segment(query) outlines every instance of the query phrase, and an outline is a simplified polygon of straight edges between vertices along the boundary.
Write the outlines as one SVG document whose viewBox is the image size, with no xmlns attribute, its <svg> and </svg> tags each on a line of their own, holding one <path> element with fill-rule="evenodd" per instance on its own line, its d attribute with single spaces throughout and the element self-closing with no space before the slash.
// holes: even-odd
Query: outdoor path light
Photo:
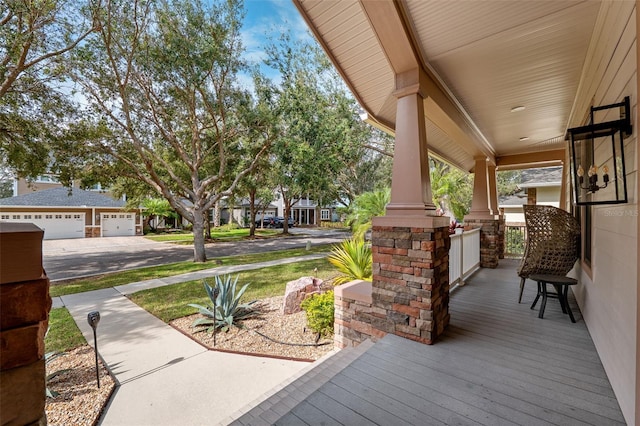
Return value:
<svg viewBox="0 0 640 426">
<path fill-rule="evenodd" d="M 100 320 L 100 313 L 97 311 L 93 311 L 88 313 L 87 318 L 88 324 L 92 327 L 93 331 L 94 339 L 94 345 L 95 357 L 96 371 L 97 385 L 100 389 L 99 369 L 98 362 L 98 358 L 97 337 L 96 332 L 97 326 Z"/>
</svg>

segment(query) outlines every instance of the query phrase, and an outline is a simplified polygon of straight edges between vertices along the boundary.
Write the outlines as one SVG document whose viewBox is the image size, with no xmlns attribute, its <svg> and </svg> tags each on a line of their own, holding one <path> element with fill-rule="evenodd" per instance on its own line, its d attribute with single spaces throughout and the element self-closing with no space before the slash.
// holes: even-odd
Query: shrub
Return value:
<svg viewBox="0 0 640 426">
<path fill-rule="evenodd" d="M 301 308 L 306 312 L 308 327 L 321 336 L 329 335 L 333 333 L 334 321 L 334 291 L 329 291 L 321 294 L 316 294 L 306 299 L 301 304 Z"/>
<path fill-rule="evenodd" d="M 371 246 L 361 238 L 355 237 L 351 239 L 345 240 L 338 246 L 333 246 L 331 253 L 328 258 L 329 262 L 343 274 L 334 279 L 334 284 L 338 285 L 355 280 L 361 280 L 372 281 L 372 255 Z"/>
<path fill-rule="evenodd" d="M 237 288 L 238 276 L 232 281 L 231 275 L 226 275 L 223 280 L 220 276 L 215 276 L 216 286 L 212 287 L 203 279 L 204 288 L 211 302 L 211 306 L 205 306 L 197 304 L 189 304 L 188 306 L 196 307 L 205 318 L 200 318 L 194 321 L 192 327 L 200 327 L 199 331 L 204 331 L 211 332 L 218 328 L 227 332 L 232 325 L 240 327 L 242 320 L 257 316 L 259 313 L 250 306 L 256 301 L 248 303 L 240 304 L 240 300 L 250 284 L 245 284 L 239 291 Z M 214 303 L 214 292 L 216 288 L 220 292 Z"/>
</svg>

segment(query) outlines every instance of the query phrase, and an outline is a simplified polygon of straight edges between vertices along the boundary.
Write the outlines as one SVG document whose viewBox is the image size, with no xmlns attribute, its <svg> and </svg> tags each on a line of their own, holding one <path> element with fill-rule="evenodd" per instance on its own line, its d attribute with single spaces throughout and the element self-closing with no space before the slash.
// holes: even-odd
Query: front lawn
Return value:
<svg viewBox="0 0 640 426">
<path fill-rule="evenodd" d="M 80 346 L 84 345 L 86 341 L 69 312 L 66 308 L 56 308 L 50 310 L 49 319 L 49 329 L 45 339 L 45 352 L 65 352 Z"/>
<path fill-rule="evenodd" d="M 240 241 L 249 237 L 249 228 L 226 229 L 222 228 L 211 229 L 211 237 L 213 240 L 224 241 Z M 153 234 L 146 234 L 144 238 L 159 242 L 171 242 L 171 243 L 188 245 L 193 244 L 193 233 L 187 233 Z M 273 237 L 282 233 L 283 232 L 273 229 L 256 229 L 255 236 L 264 238 L 269 237 Z"/>
<path fill-rule="evenodd" d="M 239 287 L 247 283 L 251 283 L 243 297 L 243 301 L 248 301 L 283 295 L 288 281 L 292 281 L 303 276 L 314 276 L 324 279 L 332 278 L 336 273 L 335 268 L 325 259 L 314 260 L 270 267 L 256 270 L 241 272 L 238 282 Z M 187 306 L 190 302 L 204 305 L 211 304 L 203 287 L 202 281 L 198 280 L 138 292 L 129 296 L 132 301 L 165 322 L 178 318 L 196 313 L 197 309 Z M 207 282 L 211 285 L 215 283 L 214 278 L 210 278 Z M 313 269 L 317 268 L 316 274 Z"/>
<path fill-rule="evenodd" d="M 204 263 L 195 263 L 191 261 L 187 261 L 158 266 L 154 266 L 131 270 L 51 284 L 50 293 L 52 297 L 101 289 L 147 280 L 161 278 L 222 266 L 227 266 L 256 263 L 292 257 L 303 256 L 308 254 L 329 252 L 331 245 L 317 245 L 308 250 L 302 248 L 267 252 L 225 257 L 210 260 Z"/>
</svg>

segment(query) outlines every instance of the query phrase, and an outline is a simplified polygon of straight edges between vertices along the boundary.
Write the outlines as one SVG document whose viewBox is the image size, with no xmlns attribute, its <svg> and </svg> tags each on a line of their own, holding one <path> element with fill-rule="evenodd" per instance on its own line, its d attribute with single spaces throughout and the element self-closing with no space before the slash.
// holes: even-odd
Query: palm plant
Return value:
<svg viewBox="0 0 640 426">
<path fill-rule="evenodd" d="M 213 332 L 216 328 L 227 332 L 232 325 L 240 326 L 242 320 L 257 316 L 258 312 L 251 306 L 256 302 L 254 301 L 247 303 L 241 304 L 240 300 L 250 284 L 245 284 L 239 291 L 237 288 L 238 276 L 232 281 L 231 275 L 227 275 L 223 279 L 218 276 L 214 277 L 216 282 L 215 287 L 210 286 L 204 279 L 203 282 L 205 290 L 212 304 L 209 306 L 205 306 L 197 304 L 189 304 L 188 306 L 195 307 L 205 317 L 196 319 L 192 325 L 195 328 L 200 327 L 199 331 Z"/>
<path fill-rule="evenodd" d="M 364 241 L 363 237 L 353 237 L 355 238 L 344 240 L 339 246 L 334 246 L 328 258 L 329 262 L 337 268 L 342 274 L 334 279 L 334 285 L 340 285 L 355 280 L 361 280 L 372 281 L 372 252 L 370 244 Z"/>
<path fill-rule="evenodd" d="M 362 238 L 371 227 L 373 217 L 378 216 L 383 216 L 385 213 L 385 209 L 390 200 L 390 189 L 387 188 L 370 192 L 366 192 L 355 198 L 349 209 L 349 213 L 347 217 L 347 222 L 350 225 L 354 238 Z"/>
</svg>

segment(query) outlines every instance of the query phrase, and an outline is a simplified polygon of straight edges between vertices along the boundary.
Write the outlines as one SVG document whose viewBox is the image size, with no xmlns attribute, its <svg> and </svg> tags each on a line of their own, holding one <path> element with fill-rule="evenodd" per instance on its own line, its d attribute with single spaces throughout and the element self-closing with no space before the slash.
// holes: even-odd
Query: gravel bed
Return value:
<svg viewBox="0 0 640 426">
<path fill-rule="evenodd" d="M 197 332 L 191 327 L 194 320 L 203 316 L 199 314 L 192 315 L 174 320 L 169 324 L 211 349 L 221 349 L 254 354 L 310 360 L 316 360 L 333 349 L 333 337 L 322 338 L 318 342 L 321 346 L 308 346 L 316 343 L 317 334 L 306 328 L 307 324 L 305 311 L 284 316 L 280 312 L 284 296 L 279 296 L 261 300 L 258 305 L 262 313 L 259 318 L 243 321 L 242 328 L 233 327 L 227 332 L 217 332 L 216 337 L 216 346 L 213 345 L 213 335 L 206 332 Z M 267 336 L 276 341 L 290 343 L 295 345 L 278 343 L 261 336 L 257 332 Z"/>
<path fill-rule="evenodd" d="M 95 357 L 93 348 L 88 345 L 84 345 L 65 353 L 50 361 L 47 365 L 47 375 L 60 370 L 69 370 L 58 375 L 48 381 L 48 388 L 60 394 L 53 398 L 47 398 L 45 408 L 47 419 L 49 425 L 95 425 L 115 386 L 114 381 L 99 359 L 100 370 L 100 389 L 97 388 L 95 365 Z"/>
</svg>

